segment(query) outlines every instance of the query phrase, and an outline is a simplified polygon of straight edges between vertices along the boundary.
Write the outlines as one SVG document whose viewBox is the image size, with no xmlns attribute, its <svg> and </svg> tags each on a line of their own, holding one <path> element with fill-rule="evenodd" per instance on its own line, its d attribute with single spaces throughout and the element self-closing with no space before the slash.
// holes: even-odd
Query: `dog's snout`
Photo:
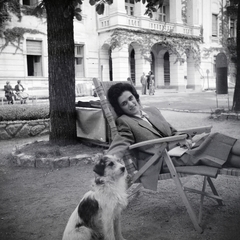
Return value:
<svg viewBox="0 0 240 240">
<path fill-rule="evenodd" d="M 121 171 L 124 172 L 125 171 L 125 167 L 121 167 Z"/>
</svg>

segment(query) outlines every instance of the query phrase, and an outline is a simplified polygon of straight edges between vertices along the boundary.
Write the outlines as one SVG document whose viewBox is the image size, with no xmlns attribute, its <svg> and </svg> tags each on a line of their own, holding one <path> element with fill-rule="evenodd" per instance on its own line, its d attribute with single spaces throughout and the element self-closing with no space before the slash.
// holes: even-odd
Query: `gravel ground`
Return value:
<svg viewBox="0 0 240 240">
<path fill-rule="evenodd" d="M 0 222 L 0 240 L 37 240 L 61 239 L 65 226 L 70 215 L 85 192 L 88 191 L 90 183 L 93 177 L 93 165 L 84 163 L 76 167 L 72 167 L 53 170 L 43 169 L 21 168 L 11 167 L 7 165 L 8 161 L 7 156 L 12 150 L 14 146 L 30 141 L 30 139 L 17 139 L 19 140 L 0 141 L 0 155 L 1 159 L 0 174 Z M 223 198 L 225 205 L 220 208 L 215 202 L 210 199 L 205 200 L 204 204 L 203 219 L 202 224 L 205 231 L 201 234 L 197 233 L 194 229 L 186 210 L 176 190 L 172 180 L 165 180 L 160 182 L 156 193 L 142 189 L 141 193 L 130 199 L 127 209 L 123 211 L 122 220 L 122 226 L 123 236 L 129 240 L 187 240 L 191 239 L 204 240 L 234 240 L 240 239 L 240 198 L 239 177 L 232 177 L 220 176 L 214 181 L 220 194 Z M 234 137 L 239 138 L 240 134 L 240 121 L 228 120 L 222 121 L 209 119 L 209 114 L 197 113 L 189 113 L 166 111 L 161 111 L 166 118 L 176 129 L 208 125 L 213 125 L 212 131 L 224 133 Z M 201 187 L 199 183 L 200 176 L 192 176 L 188 182 L 192 186 Z M 195 209 L 199 201 L 199 197 L 189 195 Z M 48 139 L 46 135 L 43 139 Z"/>
</svg>

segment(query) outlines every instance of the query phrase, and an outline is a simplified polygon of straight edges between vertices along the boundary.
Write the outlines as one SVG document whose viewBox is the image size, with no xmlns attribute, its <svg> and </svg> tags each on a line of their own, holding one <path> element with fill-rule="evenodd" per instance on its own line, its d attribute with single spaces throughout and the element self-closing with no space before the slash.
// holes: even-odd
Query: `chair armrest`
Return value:
<svg viewBox="0 0 240 240">
<path fill-rule="evenodd" d="M 136 148 L 144 146 L 156 144 L 161 143 L 167 143 L 181 141 L 185 140 L 187 138 L 187 134 L 182 134 L 184 135 L 179 135 L 173 136 L 162 138 L 156 139 L 145 141 L 138 143 L 134 144 L 130 146 L 129 147 L 130 150 Z"/>
<path fill-rule="evenodd" d="M 203 127 L 198 127 L 185 129 L 181 129 L 176 132 L 179 133 L 185 133 L 191 136 L 191 137 L 197 134 L 206 133 L 210 133 L 212 128 L 212 126 L 201 126 Z"/>
</svg>

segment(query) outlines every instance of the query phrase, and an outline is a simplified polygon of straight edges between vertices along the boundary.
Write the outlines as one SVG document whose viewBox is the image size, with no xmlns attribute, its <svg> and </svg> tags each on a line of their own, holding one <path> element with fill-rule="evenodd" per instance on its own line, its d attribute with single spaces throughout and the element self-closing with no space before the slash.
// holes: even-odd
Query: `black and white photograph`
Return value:
<svg viewBox="0 0 240 240">
<path fill-rule="evenodd" d="M 240 240 L 240 37 L 240 11 L 239 0 L 0 0 L 0 240 L 188 240 Z"/>
</svg>

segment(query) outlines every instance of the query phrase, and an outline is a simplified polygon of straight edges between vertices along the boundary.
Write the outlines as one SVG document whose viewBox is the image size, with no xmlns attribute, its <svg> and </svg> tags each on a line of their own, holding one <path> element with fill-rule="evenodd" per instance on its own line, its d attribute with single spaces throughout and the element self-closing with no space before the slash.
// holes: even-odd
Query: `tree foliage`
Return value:
<svg viewBox="0 0 240 240">
<path fill-rule="evenodd" d="M 9 21 L 11 21 L 11 17 L 10 12 L 14 14 L 21 20 L 21 16 L 20 5 L 19 0 L 0 0 L 0 31 L 1 37 L 3 32 L 5 24 Z"/>
<path fill-rule="evenodd" d="M 185 56 L 191 55 L 195 61 L 195 66 L 198 67 L 201 62 L 200 56 L 201 56 L 200 52 L 199 43 L 201 41 L 201 37 L 193 36 L 195 37 L 169 32 L 160 32 L 162 33 L 147 30 L 137 31 L 131 30 L 131 31 L 124 29 L 115 29 L 111 35 L 111 37 L 106 41 L 111 47 L 111 49 L 120 48 L 124 45 L 130 45 L 131 43 L 135 43 L 139 45 L 141 53 L 145 58 L 147 60 L 151 61 L 149 55 L 154 44 L 159 43 L 168 50 L 170 54 L 176 55 L 176 62 L 184 63 Z"/>
</svg>

